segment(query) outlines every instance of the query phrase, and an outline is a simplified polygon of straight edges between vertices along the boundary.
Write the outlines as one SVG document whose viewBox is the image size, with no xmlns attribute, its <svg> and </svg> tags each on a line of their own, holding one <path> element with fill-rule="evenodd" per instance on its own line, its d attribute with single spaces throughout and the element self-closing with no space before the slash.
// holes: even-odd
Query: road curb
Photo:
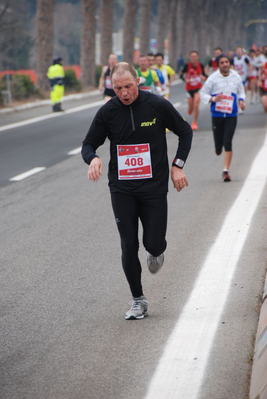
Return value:
<svg viewBox="0 0 267 399">
<path fill-rule="evenodd" d="M 15 107 L 10 107 L 0 110 L 0 114 L 4 114 L 11 113 L 16 111 L 20 111 L 37 107 L 45 105 L 49 105 L 51 104 L 51 100 L 40 100 L 42 101 L 37 100 L 37 101 L 19 106 Z M 95 90 L 90 92 L 84 93 L 72 94 L 65 96 L 62 98 L 62 102 L 73 100 L 79 100 L 85 98 L 92 97 L 97 95 L 101 95 L 101 93 L 99 90 Z"/>
<path fill-rule="evenodd" d="M 51 104 L 51 100 L 40 100 L 42 101 L 37 100 L 37 101 L 19 106 L 15 107 L 10 107 L 2 109 L 0 109 L 0 114 L 4 114 L 11 113 L 16 111 L 20 111 L 37 107 L 44 105 L 49 105 Z M 62 98 L 62 102 L 73 100 L 78 100 L 86 98 L 89 98 L 97 95 L 101 95 L 101 93 L 98 89 L 88 92 L 84 93 L 72 94 L 65 96 Z M 177 79 L 171 83 L 174 86 L 178 84 L 182 83 L 181 79 Z"/>
<path fill-rule="evenodd" d="M 267 340 L 267 273 L 266 275 L 265 284 L 263 296 L 263 303 L 261 308 L 259 321 L 256 338 L 255 347 L 250 387 L 250 392 L 249 399 L 267 399 Z"/>
</svg>

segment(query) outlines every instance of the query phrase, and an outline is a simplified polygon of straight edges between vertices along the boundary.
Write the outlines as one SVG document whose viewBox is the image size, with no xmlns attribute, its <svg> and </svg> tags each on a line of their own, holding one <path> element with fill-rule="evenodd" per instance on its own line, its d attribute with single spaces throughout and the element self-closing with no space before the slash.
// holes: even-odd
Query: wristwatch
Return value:
<svg viewBox="0 0 267 399">
<path fill-rule="evenodd" d="M 181 169 L 183 168 L 185 162 L 182 160 L 178 158 L 176 158 L 175 160 L 174 158 L 172 165 L 177 167 Z"/>
</svg>

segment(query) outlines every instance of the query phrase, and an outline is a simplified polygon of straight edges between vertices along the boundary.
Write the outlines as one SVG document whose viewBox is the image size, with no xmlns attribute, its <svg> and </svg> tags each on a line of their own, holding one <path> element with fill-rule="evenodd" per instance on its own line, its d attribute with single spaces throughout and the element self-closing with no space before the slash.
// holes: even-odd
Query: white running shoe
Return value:
<svg viewBox="0 0 267 399">
<path fill-rule="evenodd" d="M 157 273 L 162 266 L 164 261 L 164 253 L 160 255 L 157 257 L 155 257 L 148 252 L 147 253 L 147 264 L 150 272 L 154 274 Z"/>
<path fill-rule="evenodd" d="M 142 296 L 138 298 L 133 298 L 132 303 L 131 309 L 126 313 L 125 318 L 127 320 L 142 319 L 148 315 L 148 303 L 145 297 L 143 296 Z"/>
</svg>

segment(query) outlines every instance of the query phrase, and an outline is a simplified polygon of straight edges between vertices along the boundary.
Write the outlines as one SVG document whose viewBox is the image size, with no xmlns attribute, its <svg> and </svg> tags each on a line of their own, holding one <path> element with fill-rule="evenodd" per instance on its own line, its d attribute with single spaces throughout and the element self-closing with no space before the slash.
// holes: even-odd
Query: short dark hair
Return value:
<svg viewBox="0 0 267 399">
<path fill-rule="evenodd" d="M 117 64 L 111 69 L 110 74 L 111 81 L 114 74 L 115 73 L 117 73 L 122 75 L 126 72 L 130 72 L 134 79 L 137 80 L 137 76 L 135 68 L 132 64 L 124 62 L 120 62 Z"/>
<path fill-rule="evenodd" d="M 195 54 L 199 55 L 198 51 L 194 50 L 190 51 L 189 55 L 193 54 L 191 53 L 197 53 Z"/>
<path fill-rule="evenodd" d="M 163 53 L 159 52 L 157 53 L 156 53 L 155 57 L 162 57 L 164 60 L 164 56 Z"/>
<path fill-rule="evenodd" d="M 219 67 L 219 62 L 221 58 L 225 58 L 228 59 L 228 60 L 230 64 L 230 59 L 227 55 L 223 54 L 220 54 L 216 59 L 217 64 Z"/>
<path fill-rule="evenodd" d="M 147 56 L 151 56 L 155 57 L 156 56 L 152 53 L 148 53 Z"/>
<path fill-rule="evenodd" d="M 222 53 L 223 51 L 221 47 L 216 47 L 215 46 L 214 51 L 216 50 L 220 50 Z"/>
</svg>

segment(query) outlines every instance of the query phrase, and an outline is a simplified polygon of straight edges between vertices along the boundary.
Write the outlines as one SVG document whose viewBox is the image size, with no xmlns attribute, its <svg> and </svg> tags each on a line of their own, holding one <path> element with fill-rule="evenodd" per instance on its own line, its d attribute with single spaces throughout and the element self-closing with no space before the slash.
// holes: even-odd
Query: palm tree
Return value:
<svg viewBox="0 0 267 399">
<path fill-rule="evenodd" d="M 96 0 L 81 0 L 82 22 L 82 27 L 81 50 L 81 62 L 80 60 L 81 68 L 81 81 L 84 86 L 89 85 L 95 85 L 95 37 L 96 25 L 95 18 L 96 4 Z"/>
<path fill-rule="evenodd" d="M 140 26 L 140 54 L 146 54 L 149 52 L 150 48 L 150 30 L 151 10 L 151 0 L 140 0 L 141 5 Z"/>
<path fill-rule="evenodd" d="M 124 61 L 132 63 L 133 62 L 134 44 L 135 32 L 136 18 L 138 3 L 136 0 L 125 0 L 124 9 L 123 32 L 123 59 Z"/>
<path fill-rule="evenodd" d="M 114 0 L 101 0 L 100 7 L 100 11 L 101 33 L 101 40 L 100 44 L 101 50 L 101 65 L 105 65 L 107 62 L 108 57 L 111 52 L 112 54 L 112 47 L 113 41 L 112 43 L 113 23 L 113 16 Z"/>
<path fill-rule="evenodd" d="M 37 0 L 37 22 L 36 45 L 36 61 L 37 83 L 41 90 L 49 90 L 49 81 L 47 77 L 47 73 L 48 67 L 52 64 L 53 52 L 53 33 L 54 11 L 54 0 Z"/>
</svg>

